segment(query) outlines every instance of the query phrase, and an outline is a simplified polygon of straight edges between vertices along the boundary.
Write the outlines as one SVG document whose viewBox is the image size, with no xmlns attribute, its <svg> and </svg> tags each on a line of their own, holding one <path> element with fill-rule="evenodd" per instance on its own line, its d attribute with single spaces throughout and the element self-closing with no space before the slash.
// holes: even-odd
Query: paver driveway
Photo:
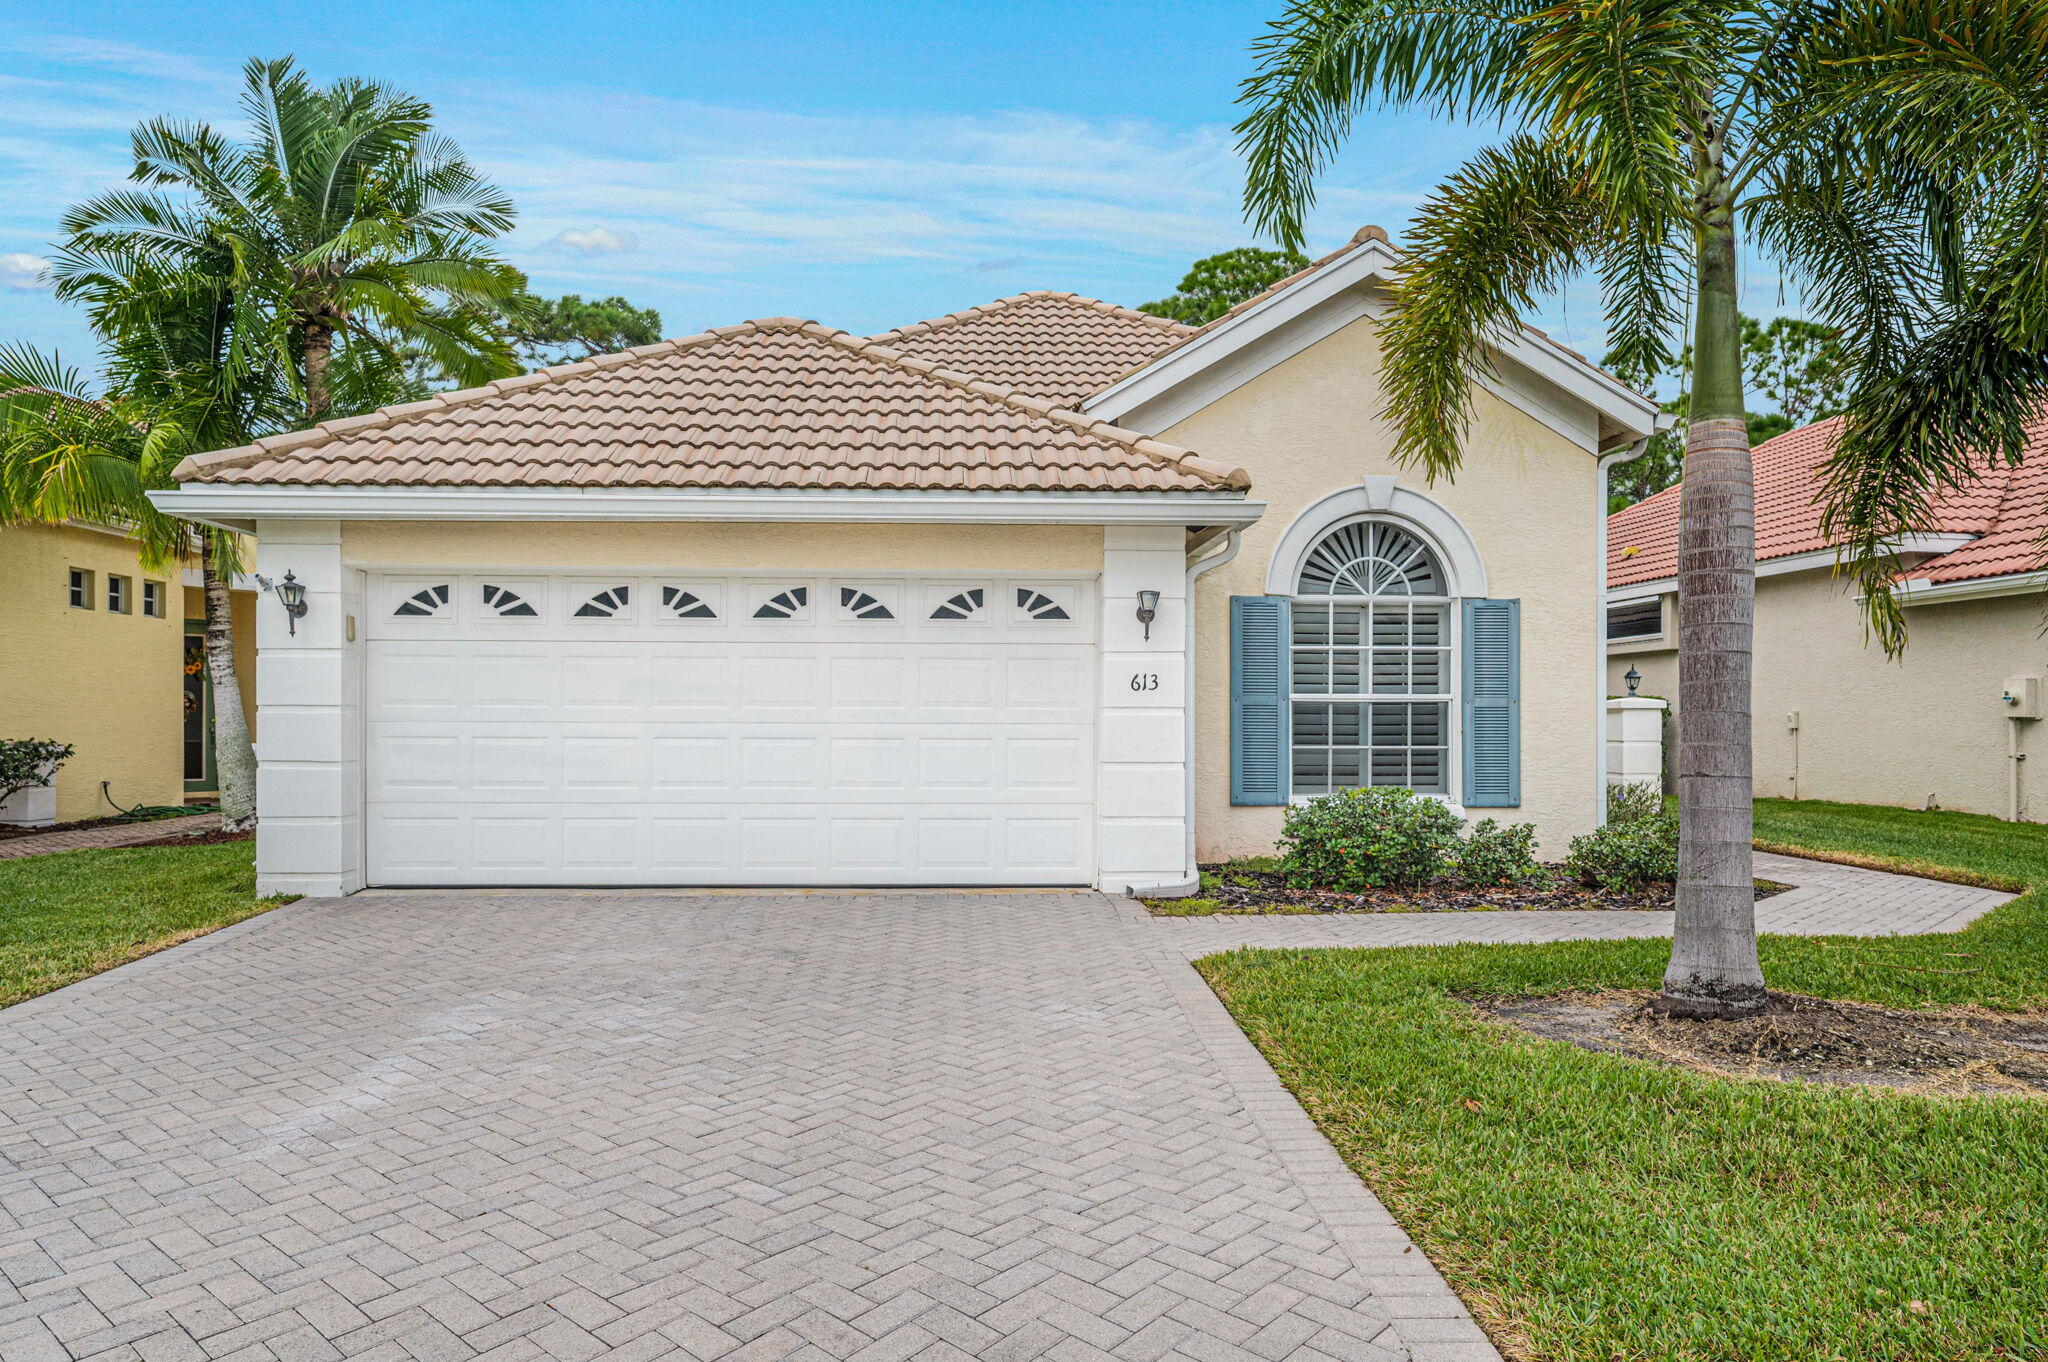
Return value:
<svg viewBox="0 0 2048 1362">
<path fill-rule="evenodd" d="M 1092 893 L 648 897 L 374 895 L 295 906 L 0 1013 L 0 1352 L 7 1362 L 311 1359 L 869 1358 L 1468 1358 L 1493 1356 L 1452 1295 L 1309 1125 L 1175 951 L 1140 917 Z"/>
</svg>

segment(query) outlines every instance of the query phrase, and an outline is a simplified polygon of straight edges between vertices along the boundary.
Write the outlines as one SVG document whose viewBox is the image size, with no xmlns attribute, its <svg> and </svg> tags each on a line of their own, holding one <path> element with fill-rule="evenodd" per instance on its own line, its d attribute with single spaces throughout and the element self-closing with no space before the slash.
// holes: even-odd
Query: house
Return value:
<svg viewBox="0 0 2048 1362">
<path fill-rule="evenodd" d="M 1895 546 L 1905 569 L 1895 590 L 1906 608 L 1909 641 L 1902 660 L 1891 661 L 1865 637 L 1862 607 L 1851 585 L 1834 575 L 1838 545 L 1821 532 L 1820 471 L 1841 421 L 1837 418 L 1777 436 L 1754 449 L 1758 565 L 1753 707 L 1756 794 L 1972 811 L 2011 818 L 2048 818 L 2048 805 L 2027 780 L 2027 757 L 2038 749 L 2039 679 L 2048 669 L 2042 535 L 2048 528 L 2048 409 L 2030 427 L 2030 455 L 2019 467 L 1987 467 L 1973 484 L 1940 497 L 1924 529 Z M 1676 698 L 1675 575 L 1680 489 L 1675 486 L 1613 516 L 1609 523 L 1608 686 L 1618 694 L 1631 667 L 1641 676 L 1640 693 Z"/>
<path fill-rule="evenodd" d="M 1399 256 L 1371 227 L 1336 252 L 1199 331 L 1069 293 L 1028 293 L 863 339 L 797 318 L 764 318 L 188 459 L 163 508 L 259 536 L 261 573 L 305 588 L 299 617 L 266 598 L 259 613 L 260 888 L 330 895 L 376 885 L 783 884 L 1080 884 L 1184 893 L 1199 859 L 1270 850 L 1288 801 L 1366 781 L 1412 785 L 1470 811 L 1532 822 L 1555 850 L 1600 819 L 1602 465 L 1640 448 L 1656 417 L 1650 402 L 1536 332 L 1509 334 L 1479 394 L 1465 472 L 1437 488 L 1393 464 L 1378 384 L 1377 324 Z"/>
<path fill-rule="evenodd" d="M 144 570 L 133 538 L 118 528 L 76 523 L 50 524 L 0 525 L 0 629 L 10 644 L 0 670 L 0 738 L 42 738 L 69 743 L 77 750 L 58 772 L 53 789 L 24 791 L 0 807 L 0 822 L 33 824 L 108 816 L 137 805 L 173 805 L 212 798 L 215 788 L 210 724 L 213 704 L 203 653 L 203 598 L 196 571 Z M 238 667 L 245 682 L 244 711 L 253 713 L 254 593 L 243 589 L 234 595 Z"/>
</svg>

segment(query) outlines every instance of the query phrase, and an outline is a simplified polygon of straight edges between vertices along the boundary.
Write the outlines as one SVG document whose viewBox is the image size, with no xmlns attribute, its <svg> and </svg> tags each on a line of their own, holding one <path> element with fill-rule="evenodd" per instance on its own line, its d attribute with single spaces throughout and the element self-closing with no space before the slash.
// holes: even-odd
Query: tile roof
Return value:
<svg viewBox="0 0 2048 1362">
<path fill-rule="evenodd" d="M 175 472 L 182 481 L 244 484 L 548 487 L 779 488 L 1088 491 L 1243 491 L 1250 483 L 1243 471 L 878 343 L 797 318 L 770 318 L 562 366 L 188 459 Z"/>
<path fill-rule="evenodd" d="M 1922 531 L 1977 536 L 1969 544 L 1922 562 L 1904 575 L 1911 580 L 1960 581 L 2032 570 L 2045 565 L 2040 539 L 2048 527 L 2048 406 L 2042 407 L 2031 424 L 2028 457 L 2017 467 L 1987 465 L 1975 482 L 1939 496 Z M 1827 458 L 1843 418 L 1836 417 L 1780 435 L 1755 447 L 1752 455 L 1756 493 L 1757 557 L 1761 561 L 1832 548 L 1835 543 L 1821 533 L 1820 466 Z M 1608 582 L 1613 587 L 1674 577 L 1681 487 L 1673 486 L 1608 518 Z"/>
<path fill-rule="evenodd" d="M 1074 405 L 1130 370 L 1141 366 L 1195 333 L 1195 327 L 1070 293 L 1041 290 L 1010 296 L 958 312 L 901 327 L 868 338 L 915 358 L 970 373 L 1033 398 Z"/>
</svg>

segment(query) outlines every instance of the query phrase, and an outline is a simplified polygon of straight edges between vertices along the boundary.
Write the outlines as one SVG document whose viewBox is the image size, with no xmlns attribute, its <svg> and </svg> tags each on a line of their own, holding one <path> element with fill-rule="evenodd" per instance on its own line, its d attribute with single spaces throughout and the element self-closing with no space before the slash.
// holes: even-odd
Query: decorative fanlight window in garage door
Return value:
<svg viewBox="0 0 2048 1362">
<path fill-rule="evenodd" d="M 705 597 L 697 592 L 676 585 L 664 585 L 661 590 L 661 598 L 664 609 L 677 620 L 714 620 L 718 618 L 716 609 Z"/>
<path fill-rule="evenodd" d="M 482 586 L 482 599 L 487 613 L 500 617 L 537 618 L 539 613 L 532 603 L 508 587 L 487 583 Z"/>
<path fill-rule="evenodd" d="M 973 617 L 984 609 L 986 598 L 985 588 L 975 587 L 949 595 L 930 612 L 929 618 L 936 621 L 960 621 Z"/>
<path fill-rule="evenodd" d="M 807 617 L 809 606 L 809 591 L 807 586 L 794 586 L 772 594 L 755 609 L 752 616 L 757 619 L 794 619 Z"/>
<path fill-rule="evenodd" d="M 1028 587 L 1017 587 L 1016 592 L 1016 608 L 1021 615 L 1034 621 L 1066 621 L 1072 618 L 1070 612 L 1050 595 L 1043 591 Z"/>
<path fill-rule="evenodd" d="M 451 587 L 447 584 L 438 584 L 417 591 L 406 597 L 393 611 L 393 615 L 399 617 L 431 617 L 440 615 L 449 604 L 451 597 Z"/>
<path fill-rule="evenodd" d="M 853 619 L 864 621 L 891 621 L 896 617 L 887 604 L 870 591 L 856 587 L 840 587 L 838 591 L 840 608 L 844 615 Z"/>
<path fill-rule="evenodd" d="M 631 587 L 623 584 L 595 592 L 573 612 L 577 618 L 601 619 L 630 618 Z"/>
</svg>

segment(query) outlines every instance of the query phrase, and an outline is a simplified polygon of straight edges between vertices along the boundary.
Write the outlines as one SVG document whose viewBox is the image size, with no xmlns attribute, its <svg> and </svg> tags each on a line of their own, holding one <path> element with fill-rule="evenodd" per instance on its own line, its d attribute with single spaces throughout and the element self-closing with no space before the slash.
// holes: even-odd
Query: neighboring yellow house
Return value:
<svg viewBox="0 0 2048 1362">
<path fill-rule="evenodd" d="M 26 791 L 0 809 L 0 822 L 78 821 L 141 805 L 173 805 L 210 798 L 214 788 L 208 717 L 212 709 L 199 639 L 204 606 L 195 571 L 143 570 L 133 539 L 119 530 L 87 525 L 0 525 L 0 636 L 8 640 L 0 670 L 0 738 L 39 738 L 71 743 L 77 751 L 57 774 L 54 792 Z M 253 716 L 254 592 L 235 593 L 237 665 L 243 679 L 245 712 Z"/>
</svg>

